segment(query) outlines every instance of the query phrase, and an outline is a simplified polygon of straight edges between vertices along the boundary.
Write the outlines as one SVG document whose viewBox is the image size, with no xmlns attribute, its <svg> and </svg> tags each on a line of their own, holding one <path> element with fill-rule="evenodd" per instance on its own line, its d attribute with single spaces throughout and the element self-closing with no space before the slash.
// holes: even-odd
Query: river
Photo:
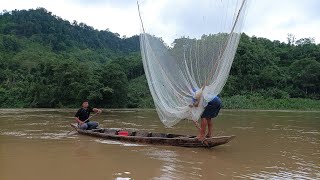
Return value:
<svg viewBox="0 0 320 180">
<path fill-rule="evenodd" d="M 72 129 L 68 126 L 73 120 L 75 109 L 0 109 L 0 180 L 15 180 L 28 179 L 32 180 L 105 179 L 129 180 L 160 179 L 202 180 L 223 179 L 320 179 L 320 112 L 278 111 L 264 111 L 222 110 L 214 123 L 214 135 L 236 135 L 236 138 L 227 144 L 209 149 L 205 149 L 159 146 L 140 144 L 124 143 L 79 135 L 75 132 L 67 133 Z M 187 134 L 198 134 L 192 122 L 186 121 L 181 122 L 173 128 L 165 128 L 159 120 L 154 110 L 105 110 L 102 114 L 93 118 L 103 127 L 128 128 L 150 131 Z"/>
</svg>

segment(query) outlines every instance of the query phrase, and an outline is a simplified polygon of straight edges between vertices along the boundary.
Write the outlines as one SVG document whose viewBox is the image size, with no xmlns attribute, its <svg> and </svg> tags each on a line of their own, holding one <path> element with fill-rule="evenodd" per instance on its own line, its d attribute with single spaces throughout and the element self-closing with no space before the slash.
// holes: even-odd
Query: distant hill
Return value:
<svg viewBox="0 0 320 180">
<path fill-rule="evenodd" d="M 80 49 L 90 48 L 93 49 L 108 49 L 114 52 L 119 53 L 119 52 L 124 53 L 134 52 L 139 50 L 139 37 L 135 36 L 128 38 L 120 38 L 118 34 L 106 30 L 102 31 L 97 30 L 92 27 L 87 25 L 84 23 L 79 23 L 75 21 L 72 23 L 52 14 L 52 13 L 43 8 L 38 8 L 34 10 L 16 10 L 2 14 L 0 20 L 0 32 L 5 35 L 16 35 L 16 36 L 29 38 L 44 45 L 51 46 L 53 51 L 62 51 L 76 47 Z"/>
<path fill-rule="evenodd" d="M 11 12 L 4 12 L 0 14 L 0 103 L 0 107 L 71 107 L 78 106 L 80 99 L 90 98 L 94 104 L 107 107 L 126 107 L 128 103 L 121 103 L 127 96 L 126 87 L 130 80 L 144 75 L 139 49 L 139 37 L 135 36 L 128 38 L 120 38 L 119 34 L 108 31 L 100 31 L 83 23 L 72 22 L 72 23 L 54 15 L 43 8 L 26 10 L 15 10 Z M 143 85 L 147 89 L 146 80 Z M 146 89 L 145 93 L 150 93 Z"/>
<path fill-rule="evenodd" d="M 83 99 L 89 98 L 92 104 L 97 106 L 118 108 L 125 107 L 136 108 L 153 107 L 152 99 L 147 85 L 139 50 L 139 36 L 134 36 L 127 38 L 120 38 L 118 34 L 106 30 L 100 31 L 83 23 L 65 21 L 43 8 L 26 10 L 16 10 L 9 12 L 1 12 L 0 17 L 0 107 L 77 107 Z M 277 101 L 279 105 L 272 106 L 271 100 L 284 100 L 289 99 L 292 103 L 292 98 L 309 99 L 319 102 L 320 96 L 320 45 L 314 43 L 313 38 L 305 38 L 295 41 L 292 36 L 288 36 L 288 43 L 283 43 L 279 41 L 271 41 L 264 38 L 250 37 L 243 33 L 228 80 L 221 95 L 226 100 L 225 107 L 236 108 L 282 108 L 291 107 L 291 103 L 284 105 L 283 101 Z M 306 104 L 299 104 L 293 108 L 307 107 L 309 109 Z M 268 103 L 260 103 L 264 100 L 268 100 Z M 245 106 L 252 102 L 252 106 Z M 241 103 L 245 105 L 234 106 Z"/>
</svg>

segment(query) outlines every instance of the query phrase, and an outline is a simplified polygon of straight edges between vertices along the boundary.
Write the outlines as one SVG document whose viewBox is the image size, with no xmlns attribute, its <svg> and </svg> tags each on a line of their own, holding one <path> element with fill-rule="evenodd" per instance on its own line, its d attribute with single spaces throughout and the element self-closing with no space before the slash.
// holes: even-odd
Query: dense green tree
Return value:
<svg viewBox="0 0 320 180">
<path fill-rule="evenodd" d="M 291 64 L 290 69 L 289 69 L 293 86 L 296 88 L 296 92 L 295 96 L 300 97 L 313 97 L 319 99 L 320 85 L 320 62 L 318 62 L 313 58 L 306 58 L 297 61 Z"/>
<path fill-rule="evenodd" d="M 107 64 L 102 67 L 101 77 L 101 81 L 102 81 L 105 87 L 109 87 L 113 90 L 104 94 L 103 101 L 104 104 L 108 104 L 107 107 L 126 107 L 127 103 L 127 90 L 128 82 L 126 74 L 125 74 L 123 69 L 119 64 L 112 62 Z"/>
<path fill-rule="evenodd" d="M 128 101 L 127 107 L 132 108 L 147 108 L 154 107 L 153 101 L 149 90 L 148 87 L 147 80 L 145 76 L 140 76 L 130 81 L 128 86 L 127 95 L 127 103 Z"/>
<path fill-rule="evenodd" d="M 0 107 L 77 107 L 82 100 L 87 98 L 95 105 L 102 107 L 123 107 L 138 108 L 153 107 L 153 102 L 148 87 L 139 50 L 139 36 L 125 37 L 120 38 L 119 34 L 104 30 L 97 30 L 83 23 L 75 21 L 71 23 L 55 15 L 43 8 L 38 9 L 6 11 L 0 13 Z M 235 100 L 246 105 L 248 101 L 259 104 L 262 99 L 274 99 L 282 103 L 281 99 L 296 98 L 320 99 L 320 44 L 316 44 L 313 38 L 304 38 L 296 40 L 293 35 L 288 36 L 288 42 L 273 41 L 263 38 L 242 34 L 239 45 L 230 74 L 229 78 L 221 94 L 224 99 Z M 197 40 L 184 37 L 174 41 L 175 48 L 171 48 L 171 53 L 183 50 L 183 42 L 195 43 Z M 223 38 L 227 34 L 203 35 L 198 42 L 215 43 L 215 39 Z M 232 108 L 232 104 L 225 103 Z"/>
</svg>

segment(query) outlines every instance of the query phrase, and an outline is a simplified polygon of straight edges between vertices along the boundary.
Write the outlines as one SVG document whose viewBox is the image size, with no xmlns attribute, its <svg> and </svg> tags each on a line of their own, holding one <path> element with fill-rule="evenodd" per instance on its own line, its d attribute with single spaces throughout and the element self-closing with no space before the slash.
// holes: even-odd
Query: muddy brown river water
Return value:
<svg viewBox="0 0 320 180">
<path fill-rule="evenodd" d="M 223 110 L 215 121 L 214 135 L 236 135 L 235 139 L 228 144 L 210 149 L 200 149 L 124 143 L 79 135 L 74 132 L 67 134 L 71 129 L 68 125 L 73 121 L 74 109 L 0 109 L 0 180 L 67 180 L 71 179 L 84 180 L 104 180 L 115 179 L 120 180 L 169 179 L 194 180 L 203 179 L 207 180 L 222 179 L 320 179 L 320 112 L 278 111 L 255 111 Z M 102 114 L 93 118 L 103 127 L 130 128 L 149 131 L 188 134 L 197 134 L 197 131 L 191 122 L 184 121 L 172 128 L 165 128 L 159 120 L 154 110 L 107 110 Z"/>
</svg>

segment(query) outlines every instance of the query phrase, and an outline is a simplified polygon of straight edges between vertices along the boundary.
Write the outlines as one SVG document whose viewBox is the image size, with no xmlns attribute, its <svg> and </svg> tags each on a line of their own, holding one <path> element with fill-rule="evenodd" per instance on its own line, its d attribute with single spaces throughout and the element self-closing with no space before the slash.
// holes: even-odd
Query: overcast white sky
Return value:
<svg viewBox="0 0 320 180">
<path fill-rule="evenodd" d="M 137 9 L 136 0 L 0 0 L 0 10 L 28 9 L 32 8 L 43 7 L 64 19 L 71 21 L 75 20 L 79 22 L 83 22 L 100 30 L 108 29 L 113 32 L 117 32 L 121 35 L 131 36 L 140 33 L 140 22 Z M 265 37 L 274 40 L 286 41 L 287 34 L 290 33 L 295 35 L 297 39 L 305 37 L 314 37 L 317 43 L 320 43 L 320 0 L 251 0 L 244 26 L 244 32 L 250 35 L 254 35 L 260 37 Z M 153 1 L 152 5 L 147 7 L 149 8 L 144 10 L 143 18 L 147 18 L 147 14 L 151 17 L 153 12 L 157 9 L 166 8 L 172 8 L 171 12 L 184 7 L 178 6 L 164 6 L 164 4 L 173 2 L 175 1 L 162 0 L 158 2 Z M 202 12 L 194 11 L 188 11 L 189 15 L 176 17 L 175 22 L 176 28 L 183 28 L 183 23 L 177 23 L 180 22 L 188 23 L 190 19 Z M 157 24 L 159 29 L 171 29 L 159 21 Z M 143 5 L 147 3 L 142 0 L 138 1 Z M 169 18 L 164 13 L 163 17 Z M 161 20 L 165 22 L 166 18 Z M 224 0 L 215 0 L 218 1 L 226 1 Z M 202 1 L 196 1 L 199 3 Z"/>
</svg>

